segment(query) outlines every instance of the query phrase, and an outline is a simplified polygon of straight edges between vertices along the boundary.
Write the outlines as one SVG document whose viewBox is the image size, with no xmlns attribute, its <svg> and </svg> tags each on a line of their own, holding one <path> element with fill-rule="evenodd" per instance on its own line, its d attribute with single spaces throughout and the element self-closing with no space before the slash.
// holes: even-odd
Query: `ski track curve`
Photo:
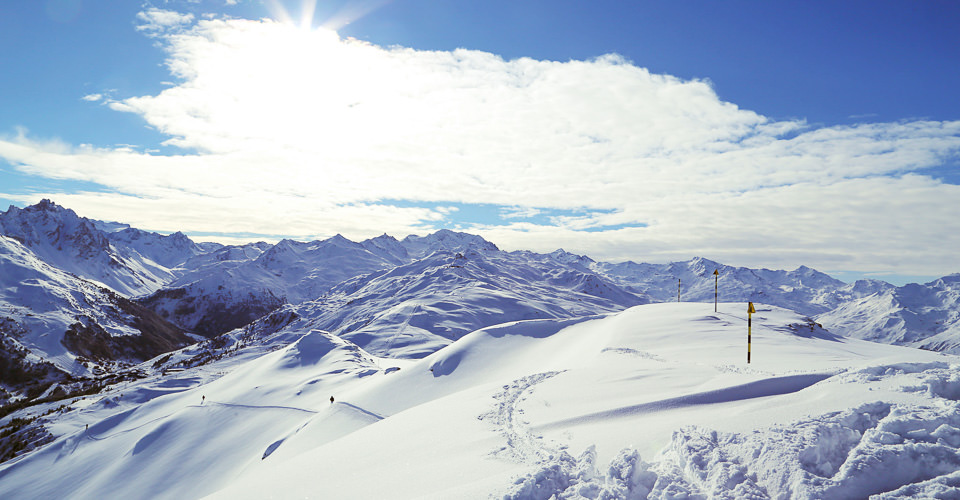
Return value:
<svg viewBox="0 0 960 500">
<path fill-rule="evenodd" d="M 350 403 L 338 401 L 333 404 L 345 406 L 355 411 L 360 413 L 374 418 L 377 420 L 382 420 L 386 418 L 385 416 L 376 413 L 365 409 Z"/>
<path fill-rule="evenodd" d="M 228 403 L 209 400 L 205 403 L 208 405 L 216 405 L 235 408 L 256 409 L 277 409 L 298 411 L 313 414 L 319 413 L 318 411 L 295 407 L 288 406 L 266 405 L 252 405 Z M 203 404 L 198 406 L 204 406 Z"/>
</svg>

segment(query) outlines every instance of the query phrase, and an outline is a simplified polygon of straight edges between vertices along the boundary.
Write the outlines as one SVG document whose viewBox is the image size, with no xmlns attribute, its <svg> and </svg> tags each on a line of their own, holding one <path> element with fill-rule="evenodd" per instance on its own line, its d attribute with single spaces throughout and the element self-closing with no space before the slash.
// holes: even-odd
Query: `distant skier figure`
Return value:
<svg viewBox="0 0 960 500">
<path fill-rule="evenodd" d="M 205 400 L 205 395 L 202 395 L 201 405 L 203 405 L 203 404 Z"/>
<path fill-rule="evenodd" d="M 334 402 L 334 398 L 332 395 L 330 398 L 330 403 L 333 404 Z"/>
</svg>

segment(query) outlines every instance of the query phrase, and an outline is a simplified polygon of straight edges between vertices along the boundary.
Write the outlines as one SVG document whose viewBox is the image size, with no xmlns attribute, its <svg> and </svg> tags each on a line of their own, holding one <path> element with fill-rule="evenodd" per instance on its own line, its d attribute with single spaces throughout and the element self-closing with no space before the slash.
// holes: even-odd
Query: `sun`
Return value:
<svg viewBox="0 0 960 500">
<path fill-rule="evenodd" d="M 267 0 L 266 6 L 273 19 L 284 24 L 297 26 L 304 30 L 308 30 L 312 28 L 313 19 L 316 9 L 317 0 L 302 0 L 299 16 L 295 17 L 282 0 Z"/>
<path fill-rule="evenodd" d="M 388 4 L 391 0 L 346 0 L 336 13 L 323 20 L 319 27 L 332 31 L 337 31 Z M 317 7 L 317 0 L 300 0 L 299 15 L 295 15 L 287 7 L 282 0 L 267 0 L 266 5 L 273 19 L 286 24 L 298 26 L 302 30 L 309 31 L 317 28 L 314 23 Z"/>
</svg>

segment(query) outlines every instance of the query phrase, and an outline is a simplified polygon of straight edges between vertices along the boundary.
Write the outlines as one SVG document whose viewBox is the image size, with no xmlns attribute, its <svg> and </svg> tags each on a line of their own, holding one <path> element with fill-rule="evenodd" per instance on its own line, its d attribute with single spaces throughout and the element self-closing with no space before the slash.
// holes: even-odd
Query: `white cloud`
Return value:
<svg viewBox="0 0 960 500">
<path fill-rule="evenodd" d="M 708 82 L 653 74 L 612 54 L 588 61 L 505 60 L 493 54 L 461 49 L 449 52 L 382 47 L 271 21 L 208 19 L 174 32 L 166 30 L 194 22 L 191 16 L 149 8 L 141 18 L 167 47 L 169 69 L 179 82 L 157 94 L 109 101 L 111 109 L 138 114 L 184 152 L 166 157 L 125 148 L 70 147 L 33 141 L 22 135 L 0 141 L 0 156 L 32 175 L 97 182 L 121 195 L 79 193 L 53 198 L 81 212 L 155 229 L 300 235 L 403 235 L 453 217 L 448 203 L 502 204 L 507 226 L 476 227 L 503 247 L 578 250 L 597 258 L 659 261 L 700 255 L 745 265 L 788 267 L 805 264 L 826 269 L 941 274 L 953 271 L 960 221 L 948 208 L 958 189 L 922 176 L 924 169 L 956 160 L 960 147 L 960 122 L 917 121 L 814 128 L 800 121 L 776 121 L 719 99 Z M 536 216 L 547 209 L 585 209 L 583 217 L 557 219 L 551 227 L 513 219 Z M 443 205 L 434 209 L 383 207 L 378 199 Z M 642 225 L 588 233 L 582 229 Z"/>
<path fill-rule="evenodd" d="M 95 102 L 99 101 L 103 99 L 103 94 L 97 93 L 92 93 L 84 96 L 81 99 L 85 101 L 91 102 Z"/>
<path fill-rule="evenodd" d="M 189 24 L 193 22 L 194 18 L 193 14 L 185 14 L 174 11 L 152 7 L 138 13 L 136 17 L 141 24 L 137 25 L 136 29 L 154 35 L 161 34 L 169 30 L 179 28 Z"/>
<path fill-rule="evenodd" d="M 541 214 L 543 211 L 537 208 L 520 206 L 512 206 L 510 207 L 504 207 L 500 209 L 500 216 L 504 219 L 514 219 L 523 218 L 521 219 L 531 218 Z"/>
</svg>

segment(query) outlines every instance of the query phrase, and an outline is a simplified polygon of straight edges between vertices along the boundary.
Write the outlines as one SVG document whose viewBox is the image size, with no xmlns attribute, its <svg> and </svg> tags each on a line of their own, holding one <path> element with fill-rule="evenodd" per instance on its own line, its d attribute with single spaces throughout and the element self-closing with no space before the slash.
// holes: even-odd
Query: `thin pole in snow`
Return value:
<svg viewBox="0 0 960 500">
<path fill-rule="evenodd" d="M 716 268 L 714 272 L 715 278 L 715 312 L 717 312 L 718 294 L 718 278 L 719 274 L 717 269 Z"/>
<path fill-rule="evenodd" d="M 756 312 L 754 306 L 752 302 L 748 302 L 748 340 L 747 361 L 748 365 L 751 360 L 751 356 L 752 318 L 752 313 Z"/>
<path fill-rule="evenodd" d="M 680 302 L 681 288 L 681 280 L 682 279 L 678 278 L 678 303 Z"/>
</svg>

